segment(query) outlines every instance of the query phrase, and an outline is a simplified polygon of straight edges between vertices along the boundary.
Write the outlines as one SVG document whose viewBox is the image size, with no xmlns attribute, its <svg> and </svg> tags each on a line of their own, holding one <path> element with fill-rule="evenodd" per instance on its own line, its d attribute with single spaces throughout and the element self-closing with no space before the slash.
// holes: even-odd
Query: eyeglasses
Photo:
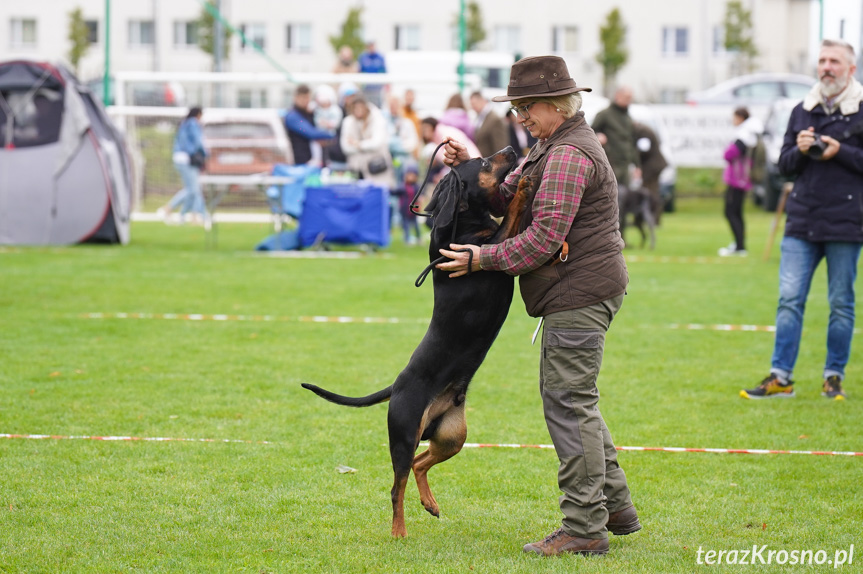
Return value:
<svg viewBox="0 0 863 574">
<path fill-rule="evenodd" d="M 519 106 L 514 106 L 510 107 L 510 111 L 515 115 L 519 116 L 523 119 L 526 120 L 530 119 L 529 109 L 537 102 L 532 102 L 532 103 Z"/>
</svg>

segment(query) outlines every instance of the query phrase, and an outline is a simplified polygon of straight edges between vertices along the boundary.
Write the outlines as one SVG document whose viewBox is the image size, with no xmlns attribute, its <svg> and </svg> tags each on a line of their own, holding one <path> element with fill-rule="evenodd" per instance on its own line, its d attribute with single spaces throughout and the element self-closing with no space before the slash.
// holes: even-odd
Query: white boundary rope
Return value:
<svg viewBox="0 0 863 574">
<path fill-rule="evenodd" d="M 274 442 L 231 439 L 156 437 L 77 435 L 14 434 L 0 434 L 0 438 L 11 439 L 44 440 L 83 440 L 133 442 L 191 442 L 214 443 L 256 444 L 279 444 Z M 863 452 L 845 451 L 818 451 L 750 449 L 706 448 L 665 447 L 618 446 L 617 451 L 667 452 L 672 453 L 712 453 L 716 454 L 793 455 L 840 456 L 863 456 Z M 554 449 L 553 445 L 543 444 L 487 443 L 465 443 L 462 448 L 500 448 L 523 449 Z"/>
<path fill-rule="evenodd" d="M 244 315 L 208 314 L 155 313 L 85 313 L 78 316 L 87 319 L 151 319 L 193 321 L 215 321 L 224 322 L 235 321 L 258 322 L 293 322 L 316 323 L 339 323 L 346 324 L 350 323 L 373 324 L 427 324 L 429 319 L 408 319 L 392 317 L 359 317 L 337 316 L 298 316 L 294 317 L 269 315 Z"/>
<path fill-rule="evenodd" d="M 209 314 L 157 313 L 100 313 L 84 313 L 78 316 L 85 319 L 137 319 L 195 321 L 212 321 L 227 322 L 232 321 L 255 322 L 289 322 L 312 323 L 369 324 L 428 324 L 428 319 L 387 317 L 313 316 L 304 316 L 244 315 Z M 714 331 L 775 332 L 776 328 L 772 325 L 724 324 L 683 324 L 671 323 L 664 327 L 674 330 L 703 331 Z M 856 328 L 853 333 L 858 334 L 863 333 L 863 329 Z"/>
<path fill-rule="evenodd" d="M 826 456 L 863 456 L 863 452 L 843 451 L 814 451 L 790 450 L 744 449 L 712 448 L 661 447 L 627 446 L 617 446 L 615 450 L 622 451 L 667 452 L 674 453 L 704 453 L 727 454 L 754 454 L 758 455 L 771 454 L 821 455 Z M 536 445 L 518 444 L 497 444 L 465 443 L 463 448 L 522 448 L 545 449 L 554 449 L 553 445 L 541 444 Z"/>
<path fill-rule="evenodd" d="M 30 434 L 0 434 L 0 438 L 13 439 L 44 440 L 79 440 L 112 441 L 131 442 L 135 441 L 146 442 L 193 442 L 216 443 L 259 444 L 276 444 L 269 441 L 258 441 L 231 439 L 186 438 L 156 437 L 109 436 L 71 435 L 52 435 Z"/>
</svg>

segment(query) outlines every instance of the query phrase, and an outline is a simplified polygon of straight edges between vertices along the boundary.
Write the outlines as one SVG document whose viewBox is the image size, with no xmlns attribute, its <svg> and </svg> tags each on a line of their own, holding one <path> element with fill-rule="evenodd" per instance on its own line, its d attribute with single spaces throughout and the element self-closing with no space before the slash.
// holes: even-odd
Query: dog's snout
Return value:
<svg viewBox="0 0 863 574">
<path fill-rule="evenodd" d="M 514 168 L 518 158 L 516 153 L 511 146 L 507 146 L 507 147 L 499 151 L 491 157 L 491 161 L 495 166 L 497 168 L 505 168 L 506 172 L 510 171 Z"/>
</svg>

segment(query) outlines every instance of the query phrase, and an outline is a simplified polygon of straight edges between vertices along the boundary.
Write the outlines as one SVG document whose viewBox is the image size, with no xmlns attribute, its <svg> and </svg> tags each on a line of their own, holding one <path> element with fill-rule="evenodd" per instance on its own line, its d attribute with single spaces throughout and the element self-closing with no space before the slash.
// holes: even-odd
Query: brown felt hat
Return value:
<svg viewBox="0 0 863 574">
<path fill-rule="evenodd" d="M 592 91 L 592 88 L 578 87 L 575 81 L 571 78 L 564 60 L 556 55 L 523 58 L 512 65 L 509 84 L 507 88 L 507 95 L 491 98 L 496 102 L 502 102 L 528 98 L 558 96 L 583 91 Z"/>
</svg>

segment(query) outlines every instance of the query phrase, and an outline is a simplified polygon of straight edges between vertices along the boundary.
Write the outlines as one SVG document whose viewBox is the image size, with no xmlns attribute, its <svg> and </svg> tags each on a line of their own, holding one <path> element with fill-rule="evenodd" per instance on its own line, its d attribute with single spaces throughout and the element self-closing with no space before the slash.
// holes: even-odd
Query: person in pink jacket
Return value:
<svg viewBox="0 0 863 574">
<path fill-rule="evenodd" d="M 743 209 L 746 193 L 753 187 L 750 175 L 752 164 L 751 150 L 756 146 L 758 137 L 761 131 L 759 122 L 754 118 L 750 118 L 748 110 L 744 107 L 740 107 L 734 110 L 732 120 L 735 126 L 734 139 L 725 150 L 724 157 L 727 165 L 723 173 L 723 181 L 727 185 L 724 204 L 724 214 L 730 226 L 734 240 L 729 246 L 720 248 L 718 254 L 723 257 L 732 256 L 747 256 L 745 245 L 745 227 L 743 217 Z"/>
<path fill-rule="evenodd" d="M 439 123 L 445 125 L 457 128 L 466 134 L 473 143 L 474 136 L 474 127 L 469 115 L 462 96 L 459 92 L 450 97 L 445 110 L 439 119 Z"/>
</svg>

